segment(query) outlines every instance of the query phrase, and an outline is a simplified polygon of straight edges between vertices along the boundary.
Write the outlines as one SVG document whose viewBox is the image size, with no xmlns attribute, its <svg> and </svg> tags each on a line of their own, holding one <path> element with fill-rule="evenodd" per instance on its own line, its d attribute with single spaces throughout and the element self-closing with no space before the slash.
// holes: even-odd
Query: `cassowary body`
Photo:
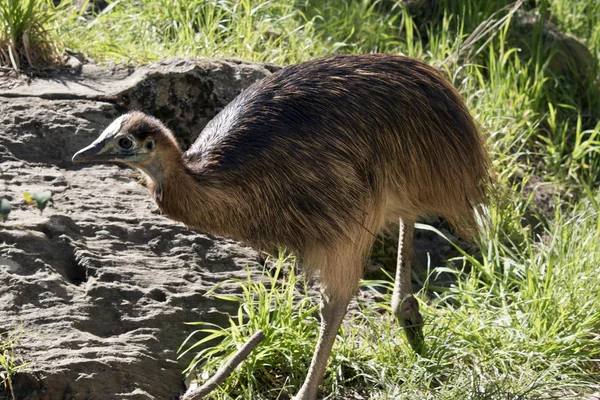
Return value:
<svg viewBox="0 0 600 400">
<path fill-rule="evenodd" d="M 262 249 L 284 247 L 295 252 L 307 270 L 317 272 L 322 286 L 322 329 L 311 367 L 296 399 L 315 399 L 331 348 L 349 302 L 355 293 L 376 234 L 387 223 L 401 221 L 400 255 L 392 308 L 405 327 L 414 347 L 422 340 L 420 327 L 422 322 L 410 283 L 410 261 L 414 221 L 420 216 L 437 215 L 445 217 L 463 232 L 470 232 L 475 226 L 473 206 L 485 201 L 485 185 L 488 180 L 488 159 L 483 141 L 459 94 L 441 74 L 423 62 L 403 56 L 372 54 L 359 56 L 339 56 L 311 61 L 284 68 L 245 90 L 209 123 L 189 150 L 182 153 L 171 132 L 160 121 L 139 112 L 131 112 L 115 120 L 95 142 L 75 155 L 73 161 L 121 162 L 139 169 L 147 175 L 148 185 L 163 213 L 195 229 L 240 240 Z"/>
</svg>

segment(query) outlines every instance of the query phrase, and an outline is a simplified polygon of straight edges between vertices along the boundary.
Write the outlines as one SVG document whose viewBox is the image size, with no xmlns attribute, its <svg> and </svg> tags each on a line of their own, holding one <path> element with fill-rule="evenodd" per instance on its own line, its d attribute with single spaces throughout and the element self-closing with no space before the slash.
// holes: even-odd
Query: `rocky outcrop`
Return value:
<svg viewBox="0 0 600 400">
<path fill-rule="evenodd" d="M 260 271 L 254 251 L 235 242 L 195 232 L 160 215 L 145 188 L 137 183 L 135 171 L 114 166 L 76 167 L 69 162 L 74 152 L 92 141 L 113 118 L 130 108 L 138 108 L 162 117 L 185 143 L 201 130 L 207 121 L 249 84 L 268 75 L 276 67 L 227 61 L 174 59 L 134 71 L 84 66 L 81 76 L 59 73 L 49 78 L 21 81 L 0 93 L 0 196 L 10 199 L 13 208 L 8 221 L 0 225 L 0 331 L 19 331 L 18 355 L 30 365 L 14 379 L 15 393 L 18 399 L 112 399 L 116 398 L 165 399 L 177 397 L 183 389 L 181 373 L 189 360 L 177 360 L 177 350 L 191 330 L 184 321 L 225 322 L 227 313 L 233 311 L 230 304 L 206 298 L 202 295 L 216 283 L 233 276 L 244 277 L 247 265 L 254 271 Z M 37 192 L 52 190 L 53 202 L 40 217 L 38 210 L 23 203 L 22 191 Z"/>
<path fill-rule="evenodd" d="M 0 124 L 2 131 L 2 142 L 17 158 L 29 161 L 51 163 L 65 166 L 74 152 L 94 140 L 101 131 L 115 116 L 132 109 L 137 109 L 158 117 L 170 127 L 185 147 L 193 141 L 211 118 L 250 84 L 268 75 L 279 67 L 272 65 L 208 59 L 193 60 L 177 58 L 153 64 L 134 71 L 127 69 L 106 69 L 93 65 L 84 65 L 81 74 L 73 75 L 67 72 L 57 73 L 53 76 L 28 82 L 20 80 L 17 85 L 8 89 L 0 90 Z"/>
</svg>

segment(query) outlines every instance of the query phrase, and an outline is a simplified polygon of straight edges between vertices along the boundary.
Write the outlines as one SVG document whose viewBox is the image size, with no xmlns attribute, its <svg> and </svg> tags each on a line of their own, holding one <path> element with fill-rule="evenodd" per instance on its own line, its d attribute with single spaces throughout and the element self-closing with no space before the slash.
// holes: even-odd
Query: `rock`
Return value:
<svg viewBox="0 0 600 400">
<path fill-rule="evenodd" d="M 177 359 L 177 350 L 192 328 L 183 322 L 198 320 L 225 324 L 228 313 L 234 312 L 233 304 L 204 297 L 204 293 L 218 282 L 233 277 L 245 278 L 247 265 L 255 273 L 262 270 L 255 251 L 230 240 L 195 232 L 158 214 L 156 207 L 134 171 L 116 166 L 76 167 L 69 162 L 73 153 L 96 138 L 113 118 L 130 108 L 136 107 L 152 113 L 162 113 L 183 138 L 189 138 L 246 86 L 268 75 L 275 67 L 229 61 L 173 59 L 133 71 L 84 65 L 78 77 L 61 70 L 52 77 L 7 85 L 0 95 L 0 194 L 11 201 L 13 209 L 7 222 L 0 225 L 0 332 L 19 330 L 18 356 L 30 364 L 25 372 L 17 374 L 13 383 L 17 399 L 95 399 L 174 399 L 183 391 L 182 372 L 191 358 Z M 40 217 L 38 210 L 23 203 L 22 192 L 52 191 L 54 201 Z"/>
<path fill-rule="evenodd" d="M 0 123 L 4 128 L 9 149 L 18 157 L 30 161 L 60 163 L 69 162 L 72 154 L 97 136 L 100 129 L 106 126 L 115 116 L 132 109 L 138 109 L 158 117 L 170 127 L 185 147 L 191 144 L 210 119 L 242 91 L 245 87 L 277 70 L 278 66 L 229 60 L 173 58 L 133 71 L 129 69 L 108 69 L 88 64 L 83 65 L 81 73 L 75 77 L 67 71 L 57 71 L 54 76 L 33 79 L 29 84 L 22 82 L 8 89 L 0 89 Z M 46 135 L 52 135 L 52 140 L 47 140 Z M 33 111 L 35 118 L 30 117 Z"/>
<path fill-rule="evenodd" d="M 66 61 L 66 65 L 70 70 L 71 73 L 78 74 L 82 71 L 83 64 L 82 63 L 77 57 L 73 56 L 69 56 Z"/>
<path fill-rule="evenodd" d="M 436 2 L 433 0 L 402 0 L 400 4 L 404 9 L 405 7 L 411 16 L 419 17 L 428 16 L 432 14 L 436 11 Z M 392 4 L 396 4 L 398 2 L 394 1 L 387 0 L 386 3 Z"/>
<path fill-rule="evenodd" d="M 571 196 L 562 188 L 553 183 L 548 182 L 544 182 L 542 178 L 536 175 L 526 175 L 521 171 L 517 171 L 509 180 L 512 186 L 520 189 L 522 198 L 525 205 L 521 226 L 529 228 L 534 235 L 544 235 L 548 233 L 544 230 L 548 228 L 548 222 L 554 220 L 557 204 L 556 199 L 567 202 L 572 201 Z"/>
<path fill-rule="evenodd" d="M 6 147 L 17 159 L 32 162 L 50 163 L 62 167 L 70 167 L 70 159 L 75 152 L 84 146 L 92 142 L 105 127 L 120 113 L 113 104 L 107 102 L 88 100 L 48 100 L 37 97 L 16 97 L 8 98 L 0 95 L 0 125 L 2 132 L 0 144 Z"/>
<path fill-rule="evenodd" d="M 594 57 L 586 45 L 573 35 L 563 32 L 553 23 L 549 20 L 543 20 L 540 14 L 520 9 L 513 16 L 507 36 L 507 40 L 514 46 L 522 48 L 521 56 L 528 61 L 536 50 L 531 48 L 532 39 L 539 35 L 542 47 L 542 54 L 551 54 L 548 69 L 559 78 L 565 77 L 575 81 L 581 87 L 588 85 L 593 78 L 591 75 Z"/>
<path fill-rule="evenodd" d="M 151 114 L 167 123 L 184 145 L 189 146 L 196 138 L 206 124 L 247 86 L 280 68 L 273 65 L 242 63 L 231 60 L 205 60 L 193 62 L 187 59 L 171 60 L 160 62 L 139 70 L 131 76 L 133 80 L 143 81 L 143 84 L 136 84 L 115 94 L 118 103 L 122 109 L 138 109 Z"/>
</svg>

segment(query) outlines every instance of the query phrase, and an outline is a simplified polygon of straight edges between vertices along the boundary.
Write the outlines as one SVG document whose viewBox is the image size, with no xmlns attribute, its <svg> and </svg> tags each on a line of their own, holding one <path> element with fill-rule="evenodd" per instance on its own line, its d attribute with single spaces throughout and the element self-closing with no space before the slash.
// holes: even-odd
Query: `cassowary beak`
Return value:
<svg viewBox="0 0 600 400">
<path fill-rule="evenodd" d="M 119 133 L 122 125 L 126 119 L 125 115 L 118 118 L 110 124 L 94 142 L 88 146 L 80 150 L 71 158 L 74 163 L 81 163 L 85 162 L 94 163 L 125 162 L 127 157 L 132 155 L 130 151 L 124 151 L 120 150 L 114 140 Z M 133 142 L 129 143 L 133 146 Z"/>
<path fill-rule="evenodd" d="M 104 139 L 99 141 L 96 141 L 90 145 L 80 150 L 71 158 L 74 163 L 93 162 L 106 162 L 115 156 L 111 154 L 103 154 L 102 151 L 104 148 L 105 143 Z"/>
</svg>

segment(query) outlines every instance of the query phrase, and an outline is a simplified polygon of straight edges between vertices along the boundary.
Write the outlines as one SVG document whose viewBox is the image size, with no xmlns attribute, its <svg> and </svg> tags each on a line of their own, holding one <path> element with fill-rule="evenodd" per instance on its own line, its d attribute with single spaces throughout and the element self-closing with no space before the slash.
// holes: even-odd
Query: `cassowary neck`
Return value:
<svg viewBox="0 0 600 400">
<path fill-rule="evenodd" d="M 162 213 L 171 219 L 182 222 L 191 227 L 202 231 L 217 234 L 228 234 L 225 228 L 228 224 L 224 220 L 224 216 L 219 211 L 224 208 L 217 202 L 222 198 L 212 184 L 192 174 L 183 161 L 181 151 L 177 149 L 169 149 L 172 151 L 165 151 L 150 163 L 144 166 L 137 166 L 145 173 L 148 187 L 153 195 L 156 202 Z"/>
</svg>

